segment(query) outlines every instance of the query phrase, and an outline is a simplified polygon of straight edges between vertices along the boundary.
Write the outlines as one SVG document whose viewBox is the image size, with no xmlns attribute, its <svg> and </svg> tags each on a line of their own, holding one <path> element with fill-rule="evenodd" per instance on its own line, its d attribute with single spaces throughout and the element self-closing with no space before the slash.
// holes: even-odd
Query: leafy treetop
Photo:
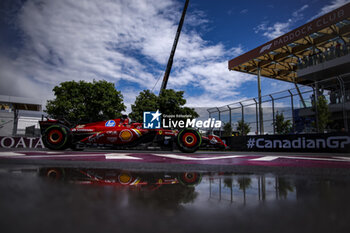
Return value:
<svg viewBox="0 0 350 233">
<path fill-rule="evenodd" d="M 191 115 L 193 119 L 199 116 L 193 108 L 184 107 L 186 101 L 183 96 L 184 92 L 182 91 L 176 91 L 172 89 L 167 89 L 162 92 L 160 96 L 157 96 L 149 90 L 145 90 L 141 92 L 136 98 L 135 103 L 131 105 L 132 111 L 129 115 L 132 120 L 138 122 L 143 122 L 143 111 L 154 111 L 159 110 L 164 115 L 173 115 L 177 114 L 184 115 Z"/>
<path fill-rule="evenodd" d="M 240 132 L 242 136 L 248 135 L 248 134 L 251 130 L 250 124 L 245 122 L 244 122 L 243 118 L 241 121 L 240 119 L 237 123 L 237 131 L 239 131 Z"/>
<path fill-rule="evenodd" d="M 292 126 L 292 124 L 290 120 L 285 120 L 284 117 L 283 113 L 281 113 L 277 112 L 276 117 L 275 123 L 274 126 L 277 134 L 286 134 L 290 133 Z"/>
<path fill-rule="evenodd" d="M 115 89 L 114 84 L 103 80 L 99 81 L 94 80 L 92 83 L 81 81 L 77 82 L 73 81 L 62 82 L 59 86 L 55 86 L 53 90 L 55 97 L 55 99 L 47 101 L 46 111 L 51 118 L 64 118 L 71 122 L 78 123 L 78 122 L 83 123 L 99 121 L 121 117 L 121 111 L 125 111 L 126 107 L 123 103 L 123 97 L 121 93 Z"/>
</svg>

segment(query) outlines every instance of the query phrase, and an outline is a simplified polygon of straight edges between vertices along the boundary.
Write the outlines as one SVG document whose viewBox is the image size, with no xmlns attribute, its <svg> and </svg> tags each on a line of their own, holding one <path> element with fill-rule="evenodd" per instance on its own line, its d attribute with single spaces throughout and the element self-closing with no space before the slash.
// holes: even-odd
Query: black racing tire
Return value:
<svg viewBox="0 0 350 233">
<path fill-rule="evenodd" d="M 71 132 L 69 128 L 63 125 L 57 124 L 51 126 L 46 129 L 45 130 L 42 136 L 42 141 L 46 148 L 53 150 L 64 150 L 70 147 L 71 145 L 71 141 L 72 137 Z"/>
<path fill-rule="evenodd" d="M 185 172 L 187 173 L 182 173 L 177 176 L 177 180 L 180 181 L 178 182 L 186 186 L 194 186 L 198 185 L 201 181 L 202 179 L 202 175 L 200 173 L 190 172 L 189 173 Z"/>
<path fill-rule="evenodd" d="M 199 132 L 193 129 L 182 129 L 178 134 L 176 140 L 177 145 L 180 151 L 181 151 L 185 153 L 192 153 L 198 150 L 202 142 L 202 138 Z"/>
<path fill-rule="evenodd" d="M 64 170 L 59 168 L 48 168 L 45 173 L 45 176 L 49 178 L 54 180 L 58 180 L 63 179 L 64 175 Z"/>
</svg>

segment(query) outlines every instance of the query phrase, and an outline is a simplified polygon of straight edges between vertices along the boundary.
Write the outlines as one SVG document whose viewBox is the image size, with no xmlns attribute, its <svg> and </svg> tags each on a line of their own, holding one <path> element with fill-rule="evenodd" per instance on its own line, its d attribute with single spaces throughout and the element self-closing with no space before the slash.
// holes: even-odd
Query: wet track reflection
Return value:
<svg viewBox="0 0 350 233">
<path fill-rule="evenodd" d="M 112 169 L 95 169 L 73 168 L 43 168 L 39 169 L 38 174 L 51 180 L 77 184 L 91 185 L 110 186 L 126 189 L 131 192 L 135 191 L 139 192 L 144 191 L 154 191 L 159 190 L 160 195 L 169 198 L 176 195 L 180 199 L 188 200 L 187 202 L 196 203 L 198 195 L 202 197 L 207 197 L 207 201 L 220 201 L 238 205 L 243 204 L 257 204 L 260 202 L 283 199 L 296 200 L 297 195 L 297 185 L 295 179 L 269 175 L 261 175 L 230 173 L 211 173 L 189 172 L 168 173 L 160 172 L 133 172 L 124 170 Z M 185 197 L 181 198 L 183 193 L 188 194 L 192 198 Z M 170 196 L 167 190 L 172 190 Z M 161 192 L 165 192 L 164 196 Z"/>
<path fill-rule="evenodd" d="M 144 172 L 113 169 L 69 168 L 59 167 L 44 167 L 40 168 L 0 170 L 0 191 L 1 227 L 8 232 L 16 231 L 63 232 L 83 231 L 88 232 L 194 232 L 233 232 L 233 228 L 241 232 L 346 232 L 349 227 L 349 213 L 350 179 L 340 177 L 324 177 L 320 174 L 309 176 L 279 176 L 271 174 L 238 173 L 178 172 Z"/>
</svg>

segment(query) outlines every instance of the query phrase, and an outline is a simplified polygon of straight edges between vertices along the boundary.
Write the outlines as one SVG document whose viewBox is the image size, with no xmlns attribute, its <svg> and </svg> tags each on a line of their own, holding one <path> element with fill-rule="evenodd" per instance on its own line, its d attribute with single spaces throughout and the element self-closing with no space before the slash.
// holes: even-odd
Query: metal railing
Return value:
<svg viewBox="0 0 350 233">
<path fill-rule="evenodd" d="M 350 111 L 350 74 L 343 75 L 316 82 L 309 86 L 303 86 L 299 85 L 295 88 L 262 96 L 261 102 L 262 106 L 263 122 L 263 130 L 264 134 L 276 134 L 276 113 L 283 114 L 285 120 L 290 120 L 291 124 L 291 128 L 290 133 L 308 133 L 319 132 L 318 122 L 320 117 L 315 103 L 319 96 L 323 95 L 327 101 L 329 110 L 332 115 L 329 123 L 326 129 L 327 132 L 343 131 L 349 131 L 349 122 L 348 111 Z M 249 134 L 259 134 L 260 130 L 259 113 L 258 107 L 259 103 L 258 98 L 251 98 L 224 106 L 211 108 L 207 109 L 210 118 L 218 119 L 225 123 L 230 123 L 233 130 L 237 130 L 237 121 L 243 121 L 249 125 L 251 129 Z"/>
<path fill-rule="evenodd" d="M 328 48 L 324 51 L 323 52 L 321 51 L 312 55 L 307 56 L 299 60 L 297 65 L 299 70 L 302 69 L 315 65 L 322 63 L 326 61 L 332 60 L 339 57 L 344 56 L 350 53 L 350 44 L 338 44 L 338 45 Z"/>
</svg>

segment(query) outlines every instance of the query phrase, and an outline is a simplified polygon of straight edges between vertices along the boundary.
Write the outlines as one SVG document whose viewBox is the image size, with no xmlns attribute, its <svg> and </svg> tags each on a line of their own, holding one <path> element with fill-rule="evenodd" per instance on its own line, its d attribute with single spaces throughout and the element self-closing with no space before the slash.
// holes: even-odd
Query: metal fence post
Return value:
<svg viewBox="0 0 350 233">
<path fill-rule="evenodd" d="M 264 134 L 263 115 L 262 103 L 261 88 L 261 83 L 260 79 L 261 75 L 261 69 L 258 65 L 258 77 L 257 75 L 258 79 L 258 92 L 259 108 L 259 117 L 260 131 L 260 135 L 263 135 Z"/>
<path fill-rule="evenodd" d="M 292 132 L 295 133 L 295 118 L 294 107 L 293 94 L 289 89 L 288 91 L 291 96 L 291 100 L 292 116 Z"/>
<path fill-rule="evenodd" d="M 231 110 L 231 109 L 229 105 L 226 106 L 229 108 L 229 121 L 231 128 L 232 126 L 232 118 L 231 113 L 232 115 Z"/>
<path fill-rule="evenodd" d="M 243 126 L 244 122 L 244 106 L 240 101 L 239 103 L 241 106 L 241 116 L 242 126 Z M 243 129 L 244 127 L 242 127 L 241 132 L 241 135 L 243 135 Z"/>
<path fill-rule="evenodd" d="M 16 107 L 14 110 L 14 117 L 13 126 L 12 135 L 15 136 L 17 135 L 18 121 L 19 111 Z"/>
<path fill-rule="evenodd" d="M 217 120 L 221 121 L 221 113 L 218 107 L 215 108 L 218 110 L 218 115 L 219 119 Z M 221 133 L 221 126 L 219 129 L 219 136 L 221 137 L 222 136 Z"/>
<path fill-rule="evenodd" d="M 299 97 L 302 103 L 304 108 L 306 108 L 306 104 L 301 92 L 296 82 L 294 82 L 296 90 L 297 90 Z"/>
<path fill-rule="evenodd" d="M 275 126 L 276 128 L 275 123 L 276 123 L 275 120 L 276 120 L 275 117 L 275 112 L 274 97 L 273 99 L 272 95 L 269 95 L 272 101 L 272 108 L 273 122 L 273 134 L 275 134 Z"/>
<path fill-rule="evenodd" d="M 341 96 L 342 100 L 342 109 L 343 113 L 344 129 L 347 133 L 349 129 L 348 130 L 347 113 L 345 107 L 345 99 L 346 101 L 345 94 L 345 88 L 343 79 L 339 76 L 337 76 L 337 79 L 340 85 Z"/>
<path fill-rule="evenodd" d="M 258 117 L 258 106 L 257 102 L 255 98 L 252 99 L 254 100 L 256 107 L 256 134 L 260 133 L 259 132 Z"/>
<path fill-rule="evenodd" d="M 241 106 L 241 119 L 243 123 L 244 121 L 244 106 L 240 101 L 239 103 Z"/>
<path fill-rule="evenodd" d="M 209 114 L 209 118 L 211 121 L 211 113 L 208 108 L 207 110 Z M 212 132 L 212 129 L 210 125 L 209 126 L 209 132 Z"/>
<path fill-rule="evenodd" d="M 318 119 L 318 111 L 317 106 L 318 94 L 318 90 L 314 90 L 318 88 L 317 82 L 315 82 L 315 87 L 313 87 L 313 106 L 315 111 L 315 115 L 316 129 L 317 133 L 319 132 Z"/>
</svg>

